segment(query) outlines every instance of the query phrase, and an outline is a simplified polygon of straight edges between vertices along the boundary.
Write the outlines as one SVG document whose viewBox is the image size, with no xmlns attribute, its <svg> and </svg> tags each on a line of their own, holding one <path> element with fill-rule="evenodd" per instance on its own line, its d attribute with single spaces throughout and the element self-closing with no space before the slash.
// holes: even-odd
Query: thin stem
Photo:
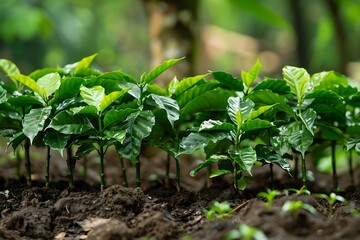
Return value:
<svg viewBox="0 0 360 240">
<path fill-rule="evenodd" d="M 72 160 L 73 162 L 72 151 L 72 147 L 70 146 L 68 147 L 67 148 L 67 172 L 68 184 L 69 188 L 73 188 L 74 187 L 73 174 L 73 165 Z"/>
<path fill-rule="evenodd" d="M 136 187 L 141 187 L 140 171 L 141 161 L 140 156 L 137 156 L 136 159 L 135 168 L 136 166 Z"/>
<path fill-rule="evenodd" d="M 212 178 L 210 178 L 210 176 L 212 172 L 212 166 L 210 163 L 209 166 L 208 164 L 206 168 L 207 174 L 207 187 L 210 187 L 212 184 Z"/>
<path fill-rule="evenodd" d="M 338 179 L 336 169 L 336 158 L 335 154 L 336 148 L 336 142 L 337 141 L 333 140 L 331 142 L 331 159 L 332 163 L 333 179 L 333 186 L 336 191 L 338 188 Z"/>
<path fill-rule="evenodd" d="M 180 162 L 178 158 L 175 158 L 176 168 L 176 185 L 177 191 L 180 191 L 181 186 L 180 185 Z"/>
<path fill-rule="evenodd" d="M 21 166 L 21 161 L 22 161 L 18 148 L 16 151 L 16 175 L 19 181 L 21 178 L 21 170 L 20 172 Z"/>
<path fill-rule="evenodd" d="M 165 176 L 165 186 L 169 187 L 170 183 L 170 163 L 171 157 L 169 153 L 167 153 L 166 163 Z"/>
<path fill-rule="evenodd" d="M 306 190 L 307 188 L 307 171 L 305 157 L 304 158 L 303 154 L 301 154 L 301 158 L 302 172 L 302 178 L 303 186 Z"/>
<path fill-rule="evenodd" d="M 295 154 L 294 159 L 294 175 L 296 179 L 298 179 L 299 173 L 299 155 L 297 154 Z"/>
<path fill-rule="evenodd" d="M 120 156 L 119 161 L 120 159 L 120 164 L 123 177 L 123 185 L 126 187 L 128 187 L 127 173 L 124 162 L 124 158 Z"/>
<path fill-rule="evenodd" d="M 236 162 L 234 160 L 233 165 L 234 170 L 233 174 L 233 178 L 234 184 L 235 189 L 238 189 L 238 173 L 237 175 L 238 171 L 238 166 Z"/>
<path fill-rule="evenodd" d="M 50 152 L 50 148 L 51 147 L 47 146 L 47 155 L 46 164 L 45 179 L 45 187 L 48 187 L 49 183 L 49 176 L 50 160 L 51 156 Z"/>
<path fill-rule="evenodd" d="M 104 165 L 104 157 L 105 153 L 104 152 L 104 148 L 102 140 L 100 140 L 100 147 L 99 151 L 100 161 L 100 179 L 101 191 L 104 190 L 105 186 L 105 182 Z"/>
<path fill-rule="evenodd" d="M 353 162 L 352 152 L 352 148 L 351 150 L 350 148 L 348 161 L 349 167 L 349 173 L 351 181 L 351 186 L 354 186 L 355 184 L 354 175 L 353 166 L 352 162 Z"/>
<path fill-rule="evenodd" d="M 27 186 L 31 186 L 32 182 L 31 177 L 31 172 L 30 155 L 30 140 L 27 138 L 26 138 L 24 146 L 25 154 L 25 174 Z"/>
<path fill-rule="evenodd" d="M 269 164 L 270 168 L 270 181 L 271 189 L 274 189 L 274 183 L 273 168 L 273 163 L 271 163 Z"/>
</svg>

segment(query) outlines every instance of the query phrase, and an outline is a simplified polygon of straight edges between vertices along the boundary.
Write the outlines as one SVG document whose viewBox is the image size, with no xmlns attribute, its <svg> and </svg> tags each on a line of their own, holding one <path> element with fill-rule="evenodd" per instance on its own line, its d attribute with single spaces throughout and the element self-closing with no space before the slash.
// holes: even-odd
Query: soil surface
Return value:
<svg viewBox="0 0 360 240">
<path fill-rule="evenodd" d="M 0 239 L 99 239 L 103 240 L 122 239 L 224 239 L 230 230 L 239 229 L 239 224 L 246 224 L 260 230 L 270 239 L 360 239 L 360 215 L 355 214 L 360 208 L 360 187 L 349 187 L 349 181 L 345 175 L 339 178 L 340 186 L 345 190 L 339 193 L 347 199 L 346 203 L 336 202 L 333 217 L 329 216 L 329 205 L 325 200 L 306 195 L 298 195 L 282 190 L 292 187 L 297 188 L 301 186 L 296 180 L 279 170 L 275 169 L 274 187 L 283 193 L 274 200 L 271 207 L 266 206 L 264 200 L 256 197 L 257 193 L 269 187 L 269 173 L 266 167 L 255 169 L 253 182 L 249 183 L 247 190 L 238 192 L 234 189 L 229 178 L 216 178 L 210 183 L 203 172 L 196 178 L 188 177 L 188 170 L 194 167 L 185 160 L 182 164 L 184 171 L 181 190 L 177 191 L 172 182 L 169 187 L 164 184 L 161 167 L 163 163 L 158 164 L 151 161 L 143 161 L 143 188 L 127 187 L 120 186 L 121 178 L 112 176 L 112 171 L 117 176 L 121 175 L 119 168 L 115 171 L 116 164 L 109 162 L 107 180 L 111 183 L 118 181 L 118 184 L 110 184 L 104 191 L 99 191 L 99 186 L 89 181 L 76 181 L 74 189 L 68 189 L 64 176 L 54 177 L 55 170 L 53 170 L 52 182 L 48 188 L 44 188 L 44 181 L 34 180 L 32 187 L 26 187 L 25 182 L 3 177 L 0 178 Z M 234 212 L 225 219 L 207 219 L 204 212 L 215 201 L 228 201 Z M 330 193 L 332 184 L 330 175 L 315 174 L 315 182 L 309 183 L 309 190 L 313 193 Z M 295 201 L 300 200 L 316 208 L 316 214 L 303 209 L 293 213 L 282 211 L 282 207 L 287 200 Z M 129 168 L 129 179 L 133 179 L 132 170 Z M 10 169 L 3 166 L 2 171 Z"/>
</svg>

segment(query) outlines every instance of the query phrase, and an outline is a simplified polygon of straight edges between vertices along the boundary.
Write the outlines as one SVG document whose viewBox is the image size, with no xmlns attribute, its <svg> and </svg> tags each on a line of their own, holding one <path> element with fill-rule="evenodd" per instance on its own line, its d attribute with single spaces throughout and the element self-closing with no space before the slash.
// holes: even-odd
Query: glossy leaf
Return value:
<svg viewBox="0 0 360 240">
<path fill-rule="evenodd" d="M 244 122 L 250 114 L 253 109 L 253 107 L 256 105 L 249 99 L 242 99 L 239 97 L 229 97 L 228 100 L 228 104 L 227 111 L 228 109 L 228 114 L 233 122 L 233 123 L 237 124 L 237 116 L 236 118 L 239 108 L 241 112 L 241 121 Z"/>
<path fill-rule="evenodd" d="M 209 75 L 210 74 L 202 74 L 204 75 L 199 75 L 192 77 L 185 78 L 179 81 L 174 92 L 175 95 L 179 95 L 183 93 L 194 86 L 200 81 L 204 79 L 205 77 Z"/>
<path fill-rule="evenodd" d="M 37 83 L 39 86 L 44 88 L 47 96 L 51 95 L 52 94 L 59 88 L 61 83 L 60 78 L 61 78 L 59 74 L 57 73 L 50 73 L 42 77 L 37 80 Z"/>
<path fill-rule="evenodd" d="M 260 145 L 260 144 L 255 147 L 255 149 L 257 154 L 257 158 L 269 164 L 271 163 L 277 165 L 286 172 L 291 175 L 290 172 L 290 167 L 289 160 L 281 156 L 280 154 L 272 152 L 272 150 L 269 146 L 265 145 Z"/>
<path fill-rule="evenodd" d="M 86 103 L 91 106 L 95 106 L 100 113 L 101 109 L 101 103 L 105 96 L 105 89 L 101 86 L 95 86 L 91 88 L 88 88 L 84 86 L 81 86 L 80 89 L 80 94 L 84 101 Z"/>
<path fill-rule="evenodd" d="M 245 132 L 252 131 L 260 129 L 263 129 L 272 127 L 273 125 L 272 123 L 266 120 L 258 119 L 259 118 L 255 119 L 249 120 L 242 124 L 241 126 L 241 130 Z"/>
<path fill-rule="evenodd" d="M 247 172 L 248 174 L 252 176 L 251 170 L 253 166 L 257 160 L 256 151 L 251 147 L 247 147 L 241 149 L 233 148 L 229 149 L 229 153 L 231 158 L 239 165 L 241 171 Z"/>
<path fill-rule="evenodd" d="M 219 83 L 215 81 L 210 81 L 203 84 L 199 84 L 192 87 L 176 97 L 179 107 L 182 108 L 188 103 L 194 99 L 195 98 L 201 95 L 210 90 L 212 90 L 218 87 L 219 85 Z"/>
<path fill-rule="evenodd" d="M 66 134 L 81 134 L 85 132 L 90 129 L 94 128 L 90 121 L 84 116 L 79 114 L 73 114 L 72 115 L 70 111 L 63 111 L 59 113 L 58 113 L 52 120 L 47 128 L 52 128 L 61 133 Z"/>
<path fill-rule="evenodd" d="M 126 137 L 126 130 L 112 131 L 112 130 L 110 131 L 104 131 L 104 135 L 105 133 L 104 139 L 108 140 L 112 140 L 113 139 L 122 144 L 124 141 Z"/>
<path fill-rule="evenodd" d="M 117 124 L 119 124 L 125 121 L 130 115 L 131 114 L 137 111 L 136 109 L 126 108 L 127 109 L 116 110 L 112 109 L 107 112 L 104 117 L 104 129 L 110 128 L 111 127 Z"/>
<path fill-rule="evenodd" d="M 199 128 L 199 132 L 202 131 L 230 131 L 236 128 L 235 127 L 233 124 L 225 122 L 222 122 L 218 120 L 211 120 L 212 119 L 202 122 Z"/>
<path fill-rule="evenodd" d="M 198 165 L 195 169 L 190 172 L 190 176 L 194 176 L 202 169 L 213 163 L 217 163 L 222 160 L 228 160 L 229 158 L 228 156 L 224 155 L 212 155 L 211 157 L 207 159 L 203 162 Z"/>
<path fill-rule="evenodd" d="M 300 116 L 299 116 L 305 126 L 309 132 L 313 135 L 314 135 L 313 128 L 315 120 L 317 116 L 316 112 L 312 109 L 310 108 L 306 110 L 302 112 L 301 112 Z"/>
<path fill-rule="evenodd" d="M 93 55 L 86 57 L 80 60 L 76 65 L 76 66 L 74 70 L 74 74 L 76 75 L 80 73 L 80 71 L 84 71 L 82 70 L 88 68 L 94 59 L 97 55 L 98 54 L 93 54 Z"/>
<path fill-rule="evenodd" d="M 339 73 L 332 71 L 327 71 L 323 72 L 317 73 L 311 76 L 311 79 L 314 84 L 314 86 L 316 90 L 321 89 L 330 89 L 334 87 L 335 86 L 340 85 L 347 86 L 348 84 L 348 78 L 343 75 Z"/>
<path fill-rule="evenodd" d="M 268 106 L 262 106 L 257 109 L 258 110 L 253 110 L 249 115 L 247 118 L 249 120 L 256 118 L 267 111 L 275 106 L 276 104 Z"/>
<path fill-rule="evenodd" d="M 98 151 L 98 150 L 95 146 L 95 145 L 91 143 L 86 142 L 82 144 L 81 144 L 77 150 L 75 154 L 76 159 L 77 158 L 81 158 L 85 156 L 94 151 Z"/>
<path fill-rule="evenodd" d="M 45 106 L 46 104 L 43 100 L 42 98 L 34 96 L 22 95 L 18 96 L 13 96 L 7 99 L 9 100 L 6 100 L 14 106 L 20 107 L 27 106 Z"/>
<path fill-rule="evenodd" d="M 202 149 L 208 145 L 211 142 L 215 143 L 220 141 L 229 137 L 229 134 L 225 132 L 210 132 L 212 133 L 204 132 L 200 132 L 196 133 L 191 133 L 186 137 L 181 140 L 180 146 L 180 150 L 178 154 L 178 155 L 185 154 L 191 154 L 198 150 Z"/>
<path fill-rule="evenodd" d="M 184 57 L 182 58 L 174 59 L 170 59 L 165 61 L 159 65 L 157 66 L 147 74 L 145 76 L 141 82 L 144 84 L 148 83 L 155 79 L 157 77 L 162 73 L 175 64 L 183 59 L 184 59 Z"/>
<path fill-rule="evenodd" d="M 11 76 L 13 79 L 21 83 L 26 86 L 33 91 L 38 94 L 44 99 L 46 99 L 46 91 L 44 88 L 39 86 L 34 80 L 27 76 L 20 74 L 16 74 Z"/>
<path fill-rule="evenodd" d="M 218 169 L 220 170 L 216 170 L 212 172 L 209 176 L 209 178 L 212 178 L 227 174 L 231 174 L 233 173 L 229 170 L 223 169 Z"/>
<path fill-rule="evenodd" d="M 269 90 L 280 95 L 285 95 L 291 93 L 290 87 L 287 85 L 285 80 L 279 79 L 265 78 L 265 79 L 256 84 L 256 85 L 253 90 L 253 91 L 264 90 Z"/>
<path fill-rule="evenodd" d="M 3 88 L 2 88 L 0 84 L 0 104 L 1 104 L 7 101 L 7 91 Z"/>
<path fill-rule="evenodd" d="M 127 158 L 131 160 L 134 165 L 135 163 L 136 157 L 140 154 L 141 146 L 143 139 L 150 135 L 152 128 L 155 123 L 155 117 L 151 111 L 142 111 L 131 114 L 127 119 L 126 128 L 126 138 L 121 149 L 118 151 L 121 156 Z"/>
<path fill-rule="evenodd" d="M 117 82 L 128 82 L 136 84 L 137 82 L 135 78 L 130 75 L 120 71 L 115 71 L 111 72 L 107 72 L 96 77 L 97 80 L 114 80 Z"/>
<path fill-rule="evenodd" d="M 157 106 L 161 109 L 165 110 L 167 115 L 167 118 L 172 126 L 174 127 L 174 123 L 179 119 L 179 107 L 176 101 L 176 100 L 173 99 L 169 97 L 156 95 L 154 94 L 150 94 L 149 97 L 150 98 L 154 100 Z"/>
<path fill-rule="evenodd" d="M 47 130 L 44 137 L 44 143 L 52 149 L 54 150 L 58 150 L 60 153 L 62 157 L 63 155 L 63 150 L 66 146 L 68 141 L 69 140 L 71 135 L 67 134 L 63 134 L 59 132 L 52 129 Z"/>
<path fill-rule="evenodd" d="M 300 103 L 310 87 L 310 76 L 304 68 L 300 68 L 291 66 L 287 66 L 283 68 L 283 73 L 284 79 L 289 87 L 290 87 L 292 93 L 297 96 L 298 102 Z"/>
<path fill-rule="evenodd" d="M 18 82 L 11 77 L 12 75 L 16 75 L 21 73 L 20 72 L 17 66 L 12 62 L 6 59 L 0 59 L 0 67 L 3 71 L 5 74 L 5 75 L 9 76 L 12 81 L 13 81 L 17 88 L 19 87 Z"/>
<path fill-rule="evenodd" d="M 55 97 L 56 101 L 60 102 L 67 99 L 77 96 L 80 91 L 80 87 L 83 82 L 86 81 L 82 78 L 78 77 L 68 77 L 62 80 L 61 79 L 61 84 L 58 90 L 56 91 L 55 92 Z"/>
<path fill-rule="evenodd" d="M 345 136 L 343 132 L 339 128 L 331 126 L 325 125 L 326 124 L 317 123 L 317 127 L 320 129 L 321 137 L 330 140 L 335 140 L 340 143 L 345 141 Z"/>
<path fill-rule="evenodd" d="M 253 82 L 254 82 L 258 75 L 262 67 L 261 63 L 260 62 L 258 58 L 254 66 L 247 72 L 248 71 L 243 71 L 241 72 L 242 80 L 247 88 L 248 90 Z"/>
<path fill-rule="evenodd" d="M 239 79 L 235 77 L 228 73 L 220 71 L 216 71 L 218 72 L 212 72 L 213 77 L 223 85 L 223 87 L 229 89 L 237 91 L 242 91 L 244 88 L 243 82 Z"/>
<path fill-rule="evenodd" d="M 101 112 L 102 112 L 110 105 L 115 101 L 123 97 L 125 93 L 130 89 L 128 88 L 126 89 L 121 90 L 123 91 L 116 91 L 112 92 L 104 97 L 101 102 L 98 110 Z"/>
<path fill-rule="evenodd" d="M 14 152 L 17 148 L 26 138 L 25 134 L 23 132 L 19 132 L 13 135 L 13 136 L 9 138 L 9 140 L 7 144 L 8 146 L 12 145 Z"/>
<path fill-rule="evenodd" d="M 38 135 L 39 132 L 43 130 L 45 125 L 45 121 L 49 118 L 51 111 L 51 107 L 48 107 L 44 108 L 36 108 L 32 109 L 29 113 L 24 116 L 23 123 L 23 131 L 25 135 L 29 138 L 31 143 L 32 143 L 34 138 Z"/>
<path fill-rule="evenodd" d="M 303 123 L 295 123 L 290 125 L 288 129 L 289 135 L 288 141 L 292 146 L 294 148 L 301 153 L 304 158 L 305 154 L 305 153 L 309 147 L 313 142 L 313 136 L 306 128 Z"/>
</svg>

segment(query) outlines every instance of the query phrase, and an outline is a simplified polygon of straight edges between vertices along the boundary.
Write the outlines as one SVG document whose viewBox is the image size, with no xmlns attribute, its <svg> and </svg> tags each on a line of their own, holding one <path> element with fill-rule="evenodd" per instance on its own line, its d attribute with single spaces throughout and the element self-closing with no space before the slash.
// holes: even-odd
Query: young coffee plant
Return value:
<svg viewBox="0 0 360 240">
<path fill-rule="evenodd" d="M 261 192 L 257 194 L 257 197 L 261 198 L 265 198 L 266 200 L 265 206 L 268 208 L 271 208 L 272 206 L 272 204 L 275 198 L 281 194 L 281 192 L 277 190 L 273 190 L 267 189 L 267 191 L 265 192 Z"/>
<path fill-rule="evenodd" d="M 334 193 L 331 193 L 328 195 L 320 193 L 321 194 L 313 194 L 314 197 L 320 198 L 326 200 L 329 206 L 328 210 L 328 214 L 329 218 L 333 218 L 334 203 L 339 202 L 345 203 L 346 201 L 347 200 L 343 197 Z"/>
<path fill-rule="evenodd" d="M 264 233 L 262 231 L 255 227 L 253 227 L 243 223 L 238 225 L 238 228 L 230 231 L 225 235 L 225 239 L 228 240 L 235 240 L 239 239 L 246 240 L 266 240 L 268 239 Z"/>
</svg>

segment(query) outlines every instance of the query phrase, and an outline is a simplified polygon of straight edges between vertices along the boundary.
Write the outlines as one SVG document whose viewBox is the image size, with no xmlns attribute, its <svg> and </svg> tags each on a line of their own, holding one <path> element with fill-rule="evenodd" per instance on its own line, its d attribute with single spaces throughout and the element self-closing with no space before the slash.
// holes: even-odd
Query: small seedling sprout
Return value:
<svg viewBox="0 0 360 240">
<path fill-rule="evenodd" d="M 334 193 L 330 193 L 329 195 L 323 194 L 319 193 L 321 194 L 314 194 L 314 197 L 325 199 L 328 203 L 329 206 L 328 213 L 329 218 L 332 218 L 333 216 L 333 212 L 334 204 L 337 202 L 346 202 L 347 200 L 343 197 Z"/>
<path fill-rule="evenodd" d="M 267 191 L 265 192 L 261 192 L 257 194 L 257 197 L 264 198 L 265 198 L 267 202 L 266 201 L 265 205 L 267 208 L 271 208 L 273 202 L 275 198 L 281 194 L 280 191 L 276 190 L 267 189 Z"/>
<path fill-rule="evenodd" d="M 282 208 L 283 213 L 284 212 L 290 212 L 293 217 L 296 217 L 297 214 L 300 209 L 304 209 L 313 214 L 316 214 L 316 209 L 312 206 L 301 201 L 286 201 Z"/>
<path fill-rule="evenodd" d="M 213 202 L 209 210 L 205 210 L 205 212 L 206 218 L 211 219 L 215 219 L 213 218 L 220 219 L 228 218 L 233 211 L 228 202 L 226 201 L 222 202 L 218 202 L 217 201 Z"/>
<path fill-rule="evenodd" d="M 246 224 L 239 224 L 239 225 L 238 229 L 235 229 L 228 232 L 225 237 L 226 240 L 242 239 L 245 240 L 266 240 L 268 239 L 264 233 L 260 230 L 255 227 L 250 226 Z"/>
<path fill-rule="evenodd" d="M 300 189 L 290 188 L 286 190 L 289 192 L 293 192 L 297 195 L 311 195 L 311 192 L 303 186 L 304 187 L 301 187 Z"/>
</svg>

